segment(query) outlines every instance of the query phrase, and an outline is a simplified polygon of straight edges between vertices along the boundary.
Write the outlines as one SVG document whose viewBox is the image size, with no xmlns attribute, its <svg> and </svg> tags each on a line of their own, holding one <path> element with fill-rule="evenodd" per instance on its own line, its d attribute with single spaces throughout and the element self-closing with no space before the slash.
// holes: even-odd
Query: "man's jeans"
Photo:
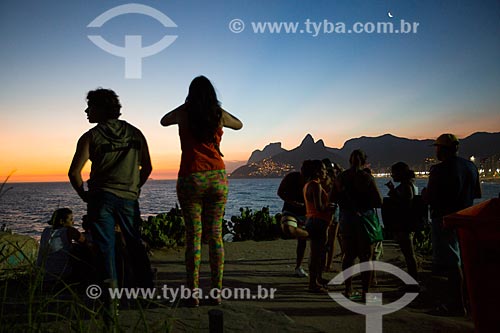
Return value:
<svg viewBox="0 0 500 333">
<path fill-rule="evenodd" d="M 432 218 L 432 233 L 433 265 L 433 269 L 434 273 L 444 273 L 449 270 L 455 270 L 461 266 L 461 259 L 458 238 L 455 230 L 444 228 L 443 223 L 443 218 Z"/>
<path fill-rule="evenodd" d="M 98 269 L 101 279 L 108 282 L 116 282 L 118 278 L 116 260 L 117 255 L 116 250 L 116 238 L 115 225 L 119 226 L 125 242 L 125 253 L 122 253 L 124 261 L 125 286 L 146 287 L 152 287 L 153 283 L 150 262 L 140 236 L 138 222 L 140 222 L 140 214 L 138 200 L 129 200 L 120 198 L 113 194 L 108 192 L 96 192 L 89 195 L 88 206 L 88 219 L 91 225 L 91 231 L 93 239 L 99 250 L 99 261 L 101 265 Z"/>
</svg>

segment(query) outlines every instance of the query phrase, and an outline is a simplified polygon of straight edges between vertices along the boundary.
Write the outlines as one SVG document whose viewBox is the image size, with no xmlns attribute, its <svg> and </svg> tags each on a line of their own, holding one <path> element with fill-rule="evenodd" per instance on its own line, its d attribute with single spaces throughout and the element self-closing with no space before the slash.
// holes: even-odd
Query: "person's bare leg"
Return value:
<svg viewBox="0 0 500 333">
<path fill-rule="evenodd" d="M 335 250 L 335 243 L 338 231 L 338 223 L 333 223 L 328 229 L 328 241 L 327 248 L 326 261 L 324 267 L 324 271 L 329 272 L 329 271 L 333 271 L 332 268 L 332 264 L 334 256 Z"/>
<path fill-rule="evenodd" d="M 301 267 L 304 257 L 307 244 L 307 243 L 306 239 L 302 238 L 298 238 L 297 240 L 296 257 L 296 266 L 295 268 L 297 269 Z"/>
<path fill-rule="evenodd" d="M 362 287 L 362 291 L 363 299 L 365 299 L 366 295 L 366 293 L 368 293 L 370 285 L 372 278 L 373 270 L 369 270 L 361 273 Z M 366 249 L 366 253 L 365 253 L 361 256 L 360 257 L 360 263 L 363 262 L 371 261 L 372 257 L 373 259 L 374 246 L 373 244 Z"/>
<path fill-rule="evenodd" d="M 295 238 L 300 239 L 307 239 L 309 237 L 309 233 L 304 229 L 300 228 L 296 228 L 295 231 L 294 236 L 295 234 Z"/>
<path fill-rule="evenodd" d="M 342 261 L 342 270 L 344 271 L 353 265 L 356 258 L 355 249 L 352 248 L 354 244 L 350 244 L 348 239 L 345 236 L 343 239 L 343 249 L 344 249 Z M 346 297 L 350 297 L 352 293 L 352 277 L 350 277 L 345 279 L 345 291 L 344 293 Z"/>
</svg>

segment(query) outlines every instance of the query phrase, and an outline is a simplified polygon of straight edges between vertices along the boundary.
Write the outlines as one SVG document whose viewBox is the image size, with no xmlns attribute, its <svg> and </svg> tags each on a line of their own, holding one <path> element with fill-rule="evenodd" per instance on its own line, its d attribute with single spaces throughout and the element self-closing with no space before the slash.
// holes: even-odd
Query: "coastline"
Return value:
<svg viewBox="0 0 500 333">
<path fill-rule="evenodd" d="M 496 184 L 500 184 L 500 177 L 483 177 L 485 178 L 480 178 L 481 183 L 487 183 Z"/>
</svg>

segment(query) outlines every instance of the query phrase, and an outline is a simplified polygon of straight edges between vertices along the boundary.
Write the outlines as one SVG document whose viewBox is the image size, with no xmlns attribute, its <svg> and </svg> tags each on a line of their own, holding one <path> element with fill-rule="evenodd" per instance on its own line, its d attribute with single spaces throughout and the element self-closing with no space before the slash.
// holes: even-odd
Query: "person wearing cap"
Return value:
<svg viewBox="0 0 500 333">
<path fill-rule="evenodd" d="M 447 299 L 435 309 L 434 314 L 441 315 L 456 315 L 464 314 L 464 305 L 462 297 L 462 287 L 463 281 L 460 252 L 458 239 L 454 230 L 443 228 L 443 217 L 473 205 L 473 199 L 482 197 L 478 171 L 475 165 L 470 161 L 458 156 L 459 141 L 455 135 L 446 133 L 439 136 L 433 144 L 436 150 L 436 157 L 441 162 L 431 167 L 427 187 L 423 194 L 424 199 L 429 203 L 432 223 L 433 271 L 445 275 L 448 279 L 448 286 Z"/>
</svg>

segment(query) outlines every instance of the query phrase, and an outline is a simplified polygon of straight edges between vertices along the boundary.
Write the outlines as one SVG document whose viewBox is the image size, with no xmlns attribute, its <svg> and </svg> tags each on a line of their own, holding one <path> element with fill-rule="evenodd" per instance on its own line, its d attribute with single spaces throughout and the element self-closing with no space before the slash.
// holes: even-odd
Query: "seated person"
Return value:
<svg viewBox="0 0 500 333">
<path fill-rule="evenodd" d="M 85 242 L 85 238 L 77 229 L 73 227 L 73 214 L 71 210 L 67 208 L 62 208 L 56 210 L 53 214 L 51 219 L 48 223 L 51 227 L 46 227 L 42 233 L 37 261 L 37 266 L 44 268 L 44 282 L 56 282 L 60 280 L 71 282 L 77 281 L 74 268 L 75 264 L 74 255 L 74 250 L 77 244 L 83 245 Z"/>
</svg>

